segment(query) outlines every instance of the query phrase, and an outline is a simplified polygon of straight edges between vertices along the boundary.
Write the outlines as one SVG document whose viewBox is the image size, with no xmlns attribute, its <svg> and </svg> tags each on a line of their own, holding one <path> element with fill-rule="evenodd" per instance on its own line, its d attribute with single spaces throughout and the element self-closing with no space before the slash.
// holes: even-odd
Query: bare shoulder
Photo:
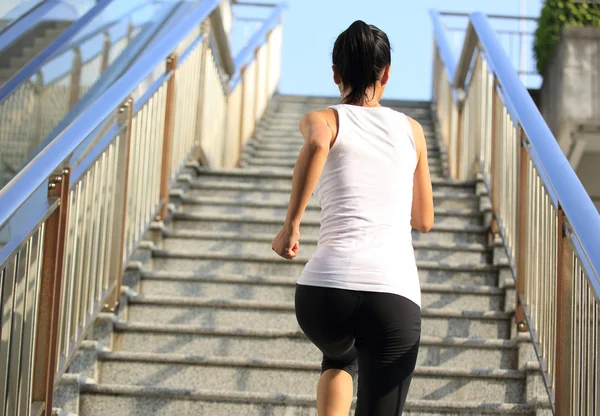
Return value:
<svg viewBox="0 0 600 416">
<path fill-rule="evenodd" d="M 407 118 L 411 126 L 413 133 L 413 135 L 417 136 L 424 136 L 424 133 L 423 128 L 420 123 L 415 120 L 412 118 L 407 116 Z"/>
<path fill-rule="evenodd" d="M 336 137 L 337 133 L 338 125 L 338 117 L 336 111 L 330 108 L 324 109 L 310 112 L 305 114 L 301 119 L 299 123 L 299 127 L 301 132 L 308 130 L 320 125 L 326 125 L 331 131 L 332 137 Z"/>
</svg>

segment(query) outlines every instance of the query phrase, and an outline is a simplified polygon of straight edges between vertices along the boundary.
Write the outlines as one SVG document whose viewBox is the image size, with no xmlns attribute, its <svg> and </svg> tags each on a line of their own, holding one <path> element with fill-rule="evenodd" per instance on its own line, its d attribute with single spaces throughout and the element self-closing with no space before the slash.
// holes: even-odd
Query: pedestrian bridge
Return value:
<svg viewBox="0 0 600 416">
<path fill-rule="evenodd" d="M 315 200 L 310 202 L 302 230 L 303 254 L 293 262 L 281 261 L 271 253 L 269 243 L 284 217 L 295 156 L 303 143 L 296 124 L 302 113 L 334 103 L 336 98 L 278 95 L 284 4 L 256 6 L 265 11 L 241 49 L 233 53 L 228 33 L 247 19 L 231 19 L 231 8 L 242 13 L 247 3 L 211 0 L 168 7 L 157 21 L 126 15 L 96 31 L 79 32 L 115 2 L 108 0 L 95 5 L 0 87 L 0 143 L 17 159 L 0 193 L 0 274 L 1 280 L 0 415 L 46 415 L 316 415 L 314 396 L 320 356 L 298 329 L 293 312 L 294 280 L 316 246 L 320 212 Z M 423 293 L 423 340 L 407 407 L 411 415 L 600 415 L 600 217 L 543 119 L 485 15 L 471 13 L 460 55 L 451 48 L 441 14 L 430 12 L 434 28 L 433 95 L 430 102 L 390 100 L 386 104 L 420 120 L 427 134 L 437 219 L 431 234 L 413 233 Z M 53 80 L 44 79 L 57 55 L 73 62 L 68 72 Z M 98 54 L 88 54 L 82 44 L 100 35 Z M 122 21 L 127 29 L 122 35 L 112 35 Z"/>
</svg>

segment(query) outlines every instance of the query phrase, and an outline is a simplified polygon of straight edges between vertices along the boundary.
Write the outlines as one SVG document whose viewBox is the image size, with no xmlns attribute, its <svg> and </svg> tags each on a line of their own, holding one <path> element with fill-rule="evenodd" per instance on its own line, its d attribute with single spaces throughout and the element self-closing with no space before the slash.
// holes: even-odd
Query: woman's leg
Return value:
<svg viewBox="0 0 600 416">
<path fill-rule="evenodd" d="M 349 373 L 343 370 L 335 369 L 329 369 L 322 373 L 318 383 L 317 394 L 317 407 L 319 416 L 347 416 L 350 410 L 353 396 L 353 378 Z"/>
<path fill-rule="evenodd" d="M 385 293 L 369 293 L 363 300 L 359 313 L 356 345 L 360 370 L 356 416 L 400 416 L 403 411 L 412 377 L 416 364 L 419 346 L 421 323 L 419 306 L 404 297 Z"/>
<path fill-rule="evenodd" d="M 295 301 L 297 319 L 300 326 L 309 339 L 323 352 L 322 372 L 317 389 L 317 407 L 319 416 L 347 416 L 350 410 L 353 394 L 353 385 L 352 380 L 358 369 L 356 349 L 354 347 L 354 337 L 355 315 L 361 299 L 354 292 L 336 289 L 297 285 Z"/>
</svg>

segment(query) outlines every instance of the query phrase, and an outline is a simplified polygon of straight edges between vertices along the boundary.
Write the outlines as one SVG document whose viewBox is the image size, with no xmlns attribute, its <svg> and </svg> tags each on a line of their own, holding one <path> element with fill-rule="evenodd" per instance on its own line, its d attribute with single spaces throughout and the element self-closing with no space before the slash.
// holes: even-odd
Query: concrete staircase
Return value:
<svg viewBox="0 0 600 416">
<path fill-rule="evenodd" d="M 69 27 L 72 22 L 66 21 L 46 21 L 40 23 L 33 29 L 22 37 L 16 42 L 0 52 L 0 87 L 5 83 L 28 63 Z"/>
<path fill-rule="evenodd" d="M 280 96 L 274 99 L 254 138 L 248 144 L 239 170 L 209 170 L 190 164 L 172 194 L 173 214 L 166 224 L 155 224 L 127 271 L 120 315 L 102 314 L 62 382 L 56 398 L 57 413 L 87 416 L 197 415 L 316 416 L 315 393 L 321 355 L 300 332 L 295 319 L 293 301 L 295 279 L 316 247 L 320 211 L 315 200 L 310 203 L 302 228 L 300 259 L 291 262 L 278 259 L 270 249 L 270 242 L 284 219 L 291 181 L 291 169 L 302 141 L 296 125 L 304 112 L 333 104 L 334 99 Z M 489 199 L 481 182 L 456 182 L 445 178 L 444 148 L 438 145 L 428 102 L 393 102 L 388 104 L 422 122 L 428 139 L 436 207 L 435 228 L 428 234 L 413 233 L 422 286 L 422 345 L 409 396 L 407 415 L 548 415 L 547 401 L 528 336 L 515 334 L 513 319 L 514 289 L 501 247 L 488 243 Z"/>
</svg>

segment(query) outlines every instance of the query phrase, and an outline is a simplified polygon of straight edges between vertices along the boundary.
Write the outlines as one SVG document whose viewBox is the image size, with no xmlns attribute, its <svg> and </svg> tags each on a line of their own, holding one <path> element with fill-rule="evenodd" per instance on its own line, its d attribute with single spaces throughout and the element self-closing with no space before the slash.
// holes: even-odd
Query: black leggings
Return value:
<svg viewBox="0 0 600 416">
<path fill-rule="evenodd" d="M 302 285 L 297 285 L 295 297 L 296 316 L 299 324 L 306 335 L 323 353 L 322 372 L 332 369 L 344 370 L 354 377 L 360 368 L 355 416 L 398 416 L 402 414 L 413 372 L 416 365 L 421 329 L 420 307 L 405 297 L 393 294 L 346 290 Z"/>
</svg>

